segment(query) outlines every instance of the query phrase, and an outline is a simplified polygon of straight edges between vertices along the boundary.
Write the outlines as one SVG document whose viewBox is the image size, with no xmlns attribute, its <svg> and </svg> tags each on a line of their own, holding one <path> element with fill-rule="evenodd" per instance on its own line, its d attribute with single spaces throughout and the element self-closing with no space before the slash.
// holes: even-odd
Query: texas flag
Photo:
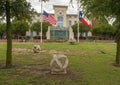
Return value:
<svg viewBox="0 0 120 85">
<path fill-rule="evenodd" d="M 82 23 L 86 26 L 90 26 L 86 20 L 82 17 L 83 15 L 81 11 L 79 13 L 79 18 Z"/>
</svg>

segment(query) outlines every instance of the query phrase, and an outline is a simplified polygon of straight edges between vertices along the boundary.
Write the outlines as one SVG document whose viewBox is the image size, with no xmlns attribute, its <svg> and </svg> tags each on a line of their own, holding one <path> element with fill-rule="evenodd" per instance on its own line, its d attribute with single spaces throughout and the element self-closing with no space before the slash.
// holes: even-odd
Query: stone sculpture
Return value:
<svg viewBox="0 0 120 85">
<path fill-rule="evenodd" d="M 68 60 L 67 56 L 59 54 L 56 55 L 55 53 L 53 56 L 53 58 L 50 63 L 51 73 L 52 74 L 66 74 L 67 72 L 66 67 L 67 69 L 68 64 Z"/>
<path fill-rule="evenodd" d="M 34 45 L 33 48 L 34 53 L 39 53 L 41 49 L 39 45 Z"/>
</svg>

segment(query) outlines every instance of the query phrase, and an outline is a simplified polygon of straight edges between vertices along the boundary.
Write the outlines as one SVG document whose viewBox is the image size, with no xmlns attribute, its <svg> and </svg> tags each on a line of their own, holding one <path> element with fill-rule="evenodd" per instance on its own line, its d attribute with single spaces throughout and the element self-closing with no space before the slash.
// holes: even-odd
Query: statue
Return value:
<svg viewBox="0 0 120 85">
<path fill-rule="evenodd" d="M 41 49 L 39 45 L 34 45 L 33 48 L 34 53 L 39 53 Z"/>
<path fill-rule="evenodd" d="M 51 70 L 51 74 L 66 74 L 67 72 L 66 67 L 67 69 L 68 64 L 68 60 L 67 56 L 59 54 L 58 55 L 54 54 L 53 57 L 53 58 L 50 63 Z"/>
</svg>

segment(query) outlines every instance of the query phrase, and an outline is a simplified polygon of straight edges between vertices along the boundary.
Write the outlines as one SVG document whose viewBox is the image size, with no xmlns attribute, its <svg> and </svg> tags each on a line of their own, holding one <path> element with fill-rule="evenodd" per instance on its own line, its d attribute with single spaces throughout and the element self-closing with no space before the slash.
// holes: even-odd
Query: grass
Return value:
<svg viewBox="0 0 120 85">
<path fill-rule="evenodd" d="M 43 44 L 35 43 L 13 43 L 13 63 L 14 67 L 10 69 L 7 69 L 1 68 L 5 66 L 6 52 L 6 43 L 0 43 L 0 85 L 120 85 L 120 68 L 118 67 L 113 66 L 113 64 L 115 61 L 116 45 L 111 43 L 93 43 L 88 42 L 86 43 L 81 42 L 74 45 L 71 45 L 67 43 L 41 43 Z M 52 53 L 50 53 L 54 51 L 56 51 L 64 54 L 68 56 L 69 61 L 68 72 L 66 75 L 51 75 L 49 72 L 49 64 L 52 58 Z M 37 54 L 34 54 L 31 50 L 34 44 L 38 44 L 41 46 L 42 50 L 43 51 Z M 17 49 L 21 49 L 22 50 L 17 50 Z"/>
</svg>

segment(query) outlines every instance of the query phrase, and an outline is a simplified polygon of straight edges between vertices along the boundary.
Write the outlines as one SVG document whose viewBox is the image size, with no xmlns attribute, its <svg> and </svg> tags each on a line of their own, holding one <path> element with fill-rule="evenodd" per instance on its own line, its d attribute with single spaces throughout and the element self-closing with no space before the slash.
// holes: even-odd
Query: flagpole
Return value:
<svg viewBox="0 0 120 85">
<path fill-rule="evenodd" d="M 77 42 L 79 42 L 79 2 L 78 0 L 77 5 L 78 16 L 78 20 L 77 33 Z"/>
<path fill-rule="evenodd" d="M 41 27 L 40 38 L 41 44 L 42 42 L 42 25 L 43 19 L 42 8 L 42 0 L 39 0 L 40 3 L 41 1 Z"/>
</svg>

